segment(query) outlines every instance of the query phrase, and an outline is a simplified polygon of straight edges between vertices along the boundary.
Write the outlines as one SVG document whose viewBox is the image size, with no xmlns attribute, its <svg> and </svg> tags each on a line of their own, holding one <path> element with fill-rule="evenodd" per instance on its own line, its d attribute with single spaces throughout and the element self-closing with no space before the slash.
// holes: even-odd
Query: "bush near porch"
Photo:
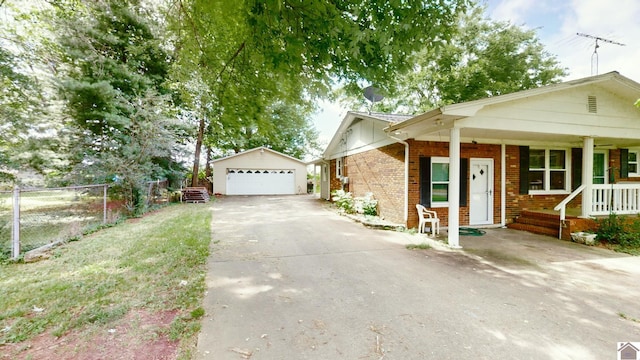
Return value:
<svg viewBox="0 0 640 360">
<path fill-rule="evenodd" d="M 611 214 L 607 217 L 595 219 L 596 227 L 597 240 L 616 251 L 623 252 L 635 255 L 640 255 L 640 216 L 623 216 Z"/>
</svg>

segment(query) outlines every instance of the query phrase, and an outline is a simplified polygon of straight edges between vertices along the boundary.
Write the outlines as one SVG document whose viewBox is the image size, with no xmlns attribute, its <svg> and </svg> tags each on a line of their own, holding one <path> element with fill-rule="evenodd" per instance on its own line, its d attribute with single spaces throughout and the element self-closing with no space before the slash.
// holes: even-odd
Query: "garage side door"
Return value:
<svg viewBox="0 0 640 360">
<path fill-rule="evenodd" d="M 295 194 L 295 171 L 288 169 L 269 170 L 265 169 L 228 169 L 226 183 L 227 195 L 280 195 Z"/>
</svg>

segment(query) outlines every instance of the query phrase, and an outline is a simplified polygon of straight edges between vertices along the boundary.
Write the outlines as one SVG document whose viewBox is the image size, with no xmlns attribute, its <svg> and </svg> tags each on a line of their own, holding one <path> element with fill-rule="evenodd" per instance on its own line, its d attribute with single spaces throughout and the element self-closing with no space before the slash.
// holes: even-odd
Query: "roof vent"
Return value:
<svg viewBox="0 0 640 360">
<path fill-rule="evenodd" d="M 597 113 L 597 100 L 596 96 L 594 96 L 590 95 L 589 97 L 588 95 L 588 112 L 591 113 Z"/>
</svg>

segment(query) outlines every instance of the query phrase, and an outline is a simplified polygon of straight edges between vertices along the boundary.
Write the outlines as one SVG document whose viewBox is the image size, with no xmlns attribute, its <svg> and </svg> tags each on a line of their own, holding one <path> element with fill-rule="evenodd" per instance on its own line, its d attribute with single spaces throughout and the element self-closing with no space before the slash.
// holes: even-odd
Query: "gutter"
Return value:
<svg viewBox="0 0 640 360">
<path fill-rule="evenodd" d="M 409 206 L 408 201 L 409 169 L 409 144 L 405 141 L 395 137 L 387 133 L 387 136 L 392 139 L 397 141 L 399 143 L 403 144 L 405 147 L 404 173 L 404 226 L 407 227 L 408 219 L 408 208 Z"/>
</svg>

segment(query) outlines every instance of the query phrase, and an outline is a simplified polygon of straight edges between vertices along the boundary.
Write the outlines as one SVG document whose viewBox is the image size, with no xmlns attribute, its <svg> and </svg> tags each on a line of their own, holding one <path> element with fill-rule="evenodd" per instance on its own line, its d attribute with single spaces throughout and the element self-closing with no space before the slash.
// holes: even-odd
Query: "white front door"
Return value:
<svg viewBox="0 0 640 360">
<path fill-rule="evenodd" d="M 469 180 L 470 188 L 470 210 L 469 208 L 470 225 L 476 225 L 493 224 L 493 159 L 477 159 L 472 158 L 470 161 L 470 176 Z"/>
</svg>

